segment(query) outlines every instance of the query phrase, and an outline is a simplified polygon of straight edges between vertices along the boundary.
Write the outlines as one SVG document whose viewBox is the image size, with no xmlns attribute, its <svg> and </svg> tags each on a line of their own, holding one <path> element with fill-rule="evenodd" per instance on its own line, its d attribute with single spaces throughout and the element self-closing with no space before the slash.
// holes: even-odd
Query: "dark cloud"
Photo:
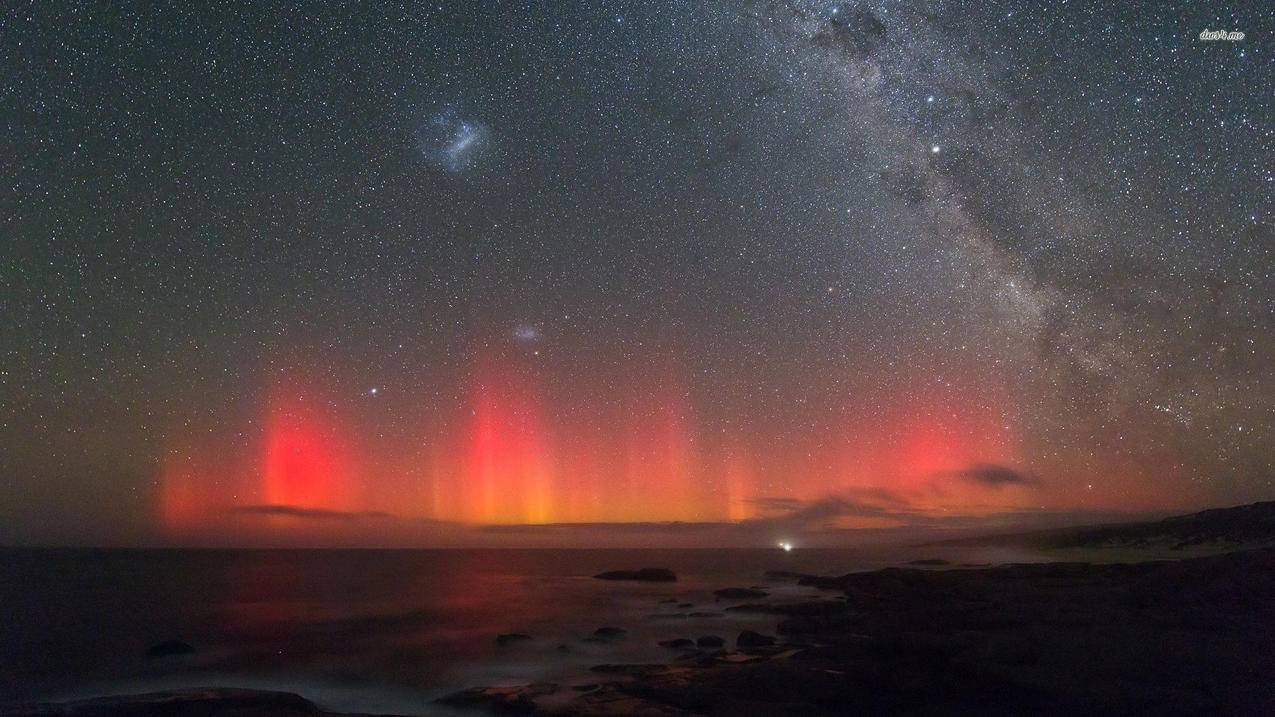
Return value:
<svg viewBox="0 0 1275 717">
<path fill-rule="evenodd" d="M 807 527 L 825 524 L 838 518 L 847 517 L 891 517 L 894 513 L 882 507 L 834 496 L 810 502 L 797 504 L 786 513 L 775 517 L 760 518 L 742 521 L 742 525 L 754 526 L 765 525 L 800 527 Z"/>
<path fill-rule="evenodd" d="M 832 496 L 810 501 L 778 496 L 756 498 L 749 502 L 771 515 L 734 522 L 709 521 L 699 522 L 570 523 L 491 525 L 475 526 L 478 532 L 488 534 L 540 535 L 551 534 L 578 534 L 600 531 L 610 534 L 668 535 L 672 534 L 726 537 L 745 542 L 767 542 L 777 534 L 796 535 L 839 528 L 838 521 L 843 518 L 885 518 L 907 523 L 919 518 L 901 499 L 887 491 L 866 491 L 862 497 Z M 876 503 L 894 503 L 889 508 Z"/>
<path fill-rule="evenodd" d="M 993 464 L 975 464 L 964 470 L 960 471 L 955 475 L 961 478 L 981 485 L 998 488 L 1003 486 L 1014 485 L 1031 486 L 1037 482 L 1034 476 L 1003 465 Z"/>
<path fill-rule="evenodd" d="M 568 533 L 601 529 L 614 533 L 655 534 L 678 533 L 686 533 L 707 530 L 734 528 L 737 524 L 724 522 L 674 522 L 621 522 L 614 523 L 594 522 L 532 524 L 495 524 L 476 526 L 479 532 L 491 534 L 513 534 Z"/>
<path fill-rule="evenodd" d="M 1085 522 L 1097 524 L 1145 516 L 1107 511 L 1082 512 L 994 507 L 990 513 L 933 514 L 905 495 L 882 489 L 867 489 L 808 501 L 780 496 L 757 498 L 751 503 L 776 511 L 774 515 L 735 522 L 679 522 L 508 524 L 504 525 L 452 526 L 471 535 L 498 537 L 514 536 L 538 545 L 577 544 L 585 540 L 598 545 L 631 545 L 636 537 L 649 544 L 696 547 L 708 545 L 765 546 L 784 539 L 804 546 L 859 545 L 935 541 L 958 537 L 1049 528 Z M 966 471 L 1004 485 L 1011 472 L 1019 481 L 1031 478 L 1001 466 L 978 465 Z M 867 524 L 853 519 L 871 519 Z"/>
<path fill-rule="evenodd" d="M 396 518 L 393 514 L 377 511 L 343 511 L 302 507 L 289 505 L 247 505 L 231 508 L 230 512 L 238 515 L 261 516 L 281 516 L 302 519 L 329 520 L 337 520 L 348 521 L 366 519 L 373 519 L 382 520 Z"/>
<path fill-rule="evenodd" d="M 788 497 L 759 497 L 746 501 L 763 511 L 769 512 L 780 511 L 792 511 L 801 507 L 804 502 L 796 498 Z"/>
</svg>

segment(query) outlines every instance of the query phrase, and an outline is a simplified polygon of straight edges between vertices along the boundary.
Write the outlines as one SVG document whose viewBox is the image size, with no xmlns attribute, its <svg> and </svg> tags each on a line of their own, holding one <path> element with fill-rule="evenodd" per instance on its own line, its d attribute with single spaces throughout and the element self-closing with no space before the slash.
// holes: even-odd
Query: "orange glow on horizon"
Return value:
<svg viewBox="0 0 1275 717">
<path fill-rule="evenodd" d="M 466 458 L 460 483 L 462 499 L 454 519 L 487 523 L 544 523 L 551 519 L 551 475 L 547 464 L 551 457 L 551 450 L 540 418 L 538 401 L 534 388 L 510 373 L 500 373 L 492 371 L 480 378 L 474 388 L 471 419 L 468 426 L 464 454 Z"/>
<path fill-rule="evenodd" d="M 344 439 L 335 420 L 327 416 L 317 400 L 289 396 L 277 391 L 269 405 L 261 473 L 262 495 L 266 504 L 341 510 L 355 509 L 355 468 Z"/>
<path fill-rule="evenodd" d="M 813 501 L 832 495 L 869 495 L 933 512 L 994 504 L 1017 505 L 1024 494 L 1014 486 L 991 486 L 963 478 L 963 471 L 979 463 L 1014 465 L 1020 451 L 995 400 L 966 400 L 956 393 L 920 404 L 902 405 L 875 400 L 847 416 L 839 431 L 833 425 L 799 434 L 777 447 L 756 424 L 727 430 L 706 428 L 676 364 L 585 390 L 555 392 L 530 363 L 513 359 L 484 361 L 469 377 L 462 401 L 449 412 L 424 413 L 413 419 L 422 429 L 390 437 L 352 432 L 360 414 L 380 410 L 379 398 L 335 400 L 329 386 L 293 381 L 268 392 L 257 434 L 236 433 L 243 442 L 238 451 L 199 446 L 204 452 L 174 452 L 161 468 L 157 506 L 165 529 L 175 533 L 215 525 L 227 511 L 272 529 L 301 530 L 301 517 L 258 508 L 279 506 L 337 514 L 372 512 L 450 524 L 504 524 L 739 521 L 757 517 L 788 501 Z M 341 524 L 309 522 L 304 529 L 320 533 Z"/>
</svg>

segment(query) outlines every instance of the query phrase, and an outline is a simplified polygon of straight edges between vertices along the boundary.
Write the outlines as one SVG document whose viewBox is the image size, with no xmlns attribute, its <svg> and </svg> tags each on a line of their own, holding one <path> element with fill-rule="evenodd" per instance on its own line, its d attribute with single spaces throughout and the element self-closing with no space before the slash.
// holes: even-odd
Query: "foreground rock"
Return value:
<svg viewBox="0 0 1275 717">
<path fill-rule="evenodd" d="M 761 634 L 751 630 L 744 630 L 736 637 L 736 646 L 742 649 L 773 646 L 776 642 L 775 638 L 771 636 Z"/>
<path fill-rule="evenodd" d="M 696 643 L 697 647 L 704 649 L 709 648 L 716 648 L 721 647 L 725 644 L 725 640 L 721 637 L 713 635 L 706 635 L 697 638 Z"/>
<path fill-rule="evenodd" d="M 678 579 L 673 571 L 663 568 L 642 568 L 637 570 L 618 570 L 605 572 L 592 576 L 596 579 L 619 581 L 670 582 L 674 582 Z"/>
<path fill-rule="evenodd" d="M 283 692 L 233 689 L 209 689 L 152 693 L 100 698 L 67 702 L 10 706 L 0 705 L 0 715 L 10 717 L 337 717 L 336 713 L 324 713 L 313 703 L 297 695 Z"/>
<path fill-rule="evenodd" d="M 689 649 L 695 647 L 695 643 L 693 640 L 686 638 L 678 638 L 674 639 L 666 640 L 658 642 L 660 646 L 672 649 Z"/>
</svg>

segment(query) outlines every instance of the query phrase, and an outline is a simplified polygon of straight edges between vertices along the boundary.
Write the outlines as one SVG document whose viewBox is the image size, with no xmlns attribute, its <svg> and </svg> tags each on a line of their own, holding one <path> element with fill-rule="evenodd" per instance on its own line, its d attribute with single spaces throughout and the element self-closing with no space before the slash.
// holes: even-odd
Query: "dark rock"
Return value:
<svg viewBox="0 0 1275 717">
<path fill-rule="evenodd" d="M 145 651 L 145 658 L 159 658 L 180 655 L 192 654 L 195 650 L 192 645 L 179 639 L 173 639 L 153 645 Z"/>
<path fill-rule="evenodd" d="M 709 652 L 703 652 L 699 653 L 692 662 L 702 667 L 710 667 L 716 665 L 718 661 L 725 653 L 721 650 Z"/>
<path fill-rule="evenodd" d="M 620 675 L 636 677 L 647 676 L 667 671 L 669 669 L 666 665 L 658 664 L 603 664 L 590 667 L 590 671 L 595 673 Z"/>
<path fill-rule="evenodd" d="M 506 633 L 497 635 L 495 640 L 498 645 L 506 645 L 518 642 L 527 641 L 533 639 L 530 635 L 519 633 Z"/>
<path fill-rule="evenodd" d="M 714 618 L 723 617 L 723 613 L 719 612 L 692 612 L 688 614 L 688 618 L 698 618 L 702 619 L 707 618 Z"/>
<path fill-rule="evenodd" d="M 715 590 L 714 595 L 722 599 L 750 599 L 767 597 L 768 593 L 762 590 L 751 588 L 732 587 Z"/>
<path fill-rule="evenodd" d="M 594 636 L 609 639 L 622 637 L 627 634 L 627 630 L 620 628 L 607 626 L 609 627 L 601 627 L 594 631 Z"/>
<path fill-rule="evenodd" d="M 473 709 L 479 708 L 502 714 L 535 714 L 540 711 L 534 699 L 557 693 L 560 686 L 550 683 L 538 683 L 530 685 L 513 687 L 481 687 L 464 690 L 436 699 L 437 703 L 452 707 Z"/>
<path fill-rule="evenodd" d="M 701 649 L 722 647 L 725 643 L 724 639 L 718 636 L 709 635 L 699 637 L 696 641 L 696 645 Z"/>
<path fill-rule="evenodd" d="M 596 579 L 609 580 L 660 582 L 675 582 L 677 578 L 674 572 L 668 569 L 660 568 L 642 568 L 638 570 L 618 570 L 605 572 L 592 576 Z"/>
<path fill-rule="evenodd" d="M 739 648 L 745 648 L 768 647 L 774 645 L 776 641 L 775 637 L 761 634 L 751 630 L 744 630 L 737 636 L 736 645 Z"/>
<path fill-rule="evenodd" d="M 742 604 L 731 606 L 725 608 L 726 612 L 731 613 L 749 613 L 772 614 L 778 614 L 777 610 L 779 606 L 765 604 L 753 603 Z"/>
<path fill-rule="evenodd" d="M 689 608 L 694 607 L 694 603 L 687 602 L 685 603 L 681 603 L 677 606 L 680 608 Z"/>
<path fill-rule="evenodd" d="M 835 579 L 830 577 L 810 575 L 806 575 L 797 579 L 797 584 L 801 586 L 814 587 L 824 590 L 836 590 L 835 586 L 828 582 Z"/>
<path fill-rule="evenodd" d="M 725 654 L 721 649 L 708 651 L 695 649 L 682 652 L 674 661 L 678 664 L 704 664 L 714 662 L 717 654 Z"/>
<path fill-rule="evenodd" d="M 791 616 L 813 616 L 828 615 L 847 612 L 848 607 L 843 602 L 830 600 L 819 600 L 810 602 L 772 604 L 750 603 L 727 607 L 725 612 L 732 613 L 752 613 Z"/>
<path fill-rule="evenodd" d="M 0 704 L 0 713 L 12 717 L 184 717 L 192 715 L 202 717 L 245 717 L 249 716 L 298 717 L 323 714 L 313 703 L 295 694 L 281 692 L 239 689 L 199 689 L 104 697 L 68 702 L 35 704 L 13 707 Z"/>
<path fill-rule="evenodd" d="M 951 564 L 949 561 L 942 559 L 933 558 L 929 559 L 920 559 L 911 561 L 906 564 L 916 566 L 947 566 Z"/>
<path fill-rule="evenodd" d="M 658 643 L 660 646 L 672 649 L 687 649 L 695 647 L 695 642 L 686 638 L 677 638 L 675 639 L 665 640 Z"/>
</svg>

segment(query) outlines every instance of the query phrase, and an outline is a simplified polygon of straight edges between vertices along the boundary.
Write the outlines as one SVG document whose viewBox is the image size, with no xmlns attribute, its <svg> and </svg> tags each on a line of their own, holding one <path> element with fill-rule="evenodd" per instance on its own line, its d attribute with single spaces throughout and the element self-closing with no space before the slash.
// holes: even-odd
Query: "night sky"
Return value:
<svg viewBox="0 0 1275 717">
<path fill-rule="evenodd" d="M 526 544 L 614 536 L 631 543 L 853 538 L 852 528 L 979 526 L 1047 517 L 1183 510 L 1275 498 L 1275 68 L 1273 4 L 948 3 L 747 2 L 454 4 L 10 3 L 0 19 L 0 542 L 115 544 Z M 1205 29 L 1245 32 L 1243 40 L 1200 40 Z"/>
</svg>

